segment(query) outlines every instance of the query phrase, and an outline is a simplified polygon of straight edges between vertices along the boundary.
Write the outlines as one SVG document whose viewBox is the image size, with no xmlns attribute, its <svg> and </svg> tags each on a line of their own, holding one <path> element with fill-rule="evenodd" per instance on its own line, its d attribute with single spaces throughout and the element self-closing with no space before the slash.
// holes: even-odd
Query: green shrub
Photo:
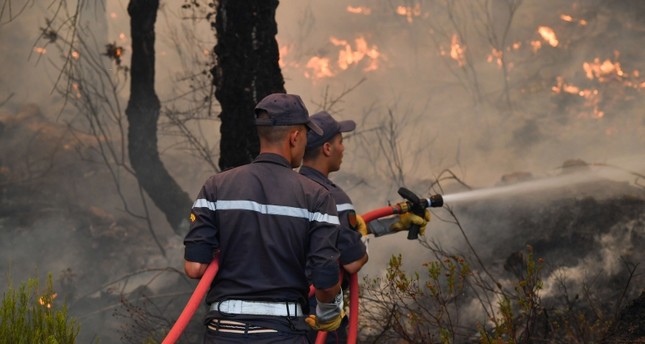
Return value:
<svg viewBox="0 0 645 344">
<path fill-rule="evenodd" d="M 78 322 L 68 316 L 66 305 L 58 307 L 54 304 L 57 295 L 53 289 L 52 275 L 48 275 L 46 290 L 40 291 L 38 279 L 30 279 L 15 290 L 10 283 L 3 296 L 0 311 L 0 344 L 29 344 L 33 343 L 60 344 L 75 343 L 79 330 Z"/>
</svg>

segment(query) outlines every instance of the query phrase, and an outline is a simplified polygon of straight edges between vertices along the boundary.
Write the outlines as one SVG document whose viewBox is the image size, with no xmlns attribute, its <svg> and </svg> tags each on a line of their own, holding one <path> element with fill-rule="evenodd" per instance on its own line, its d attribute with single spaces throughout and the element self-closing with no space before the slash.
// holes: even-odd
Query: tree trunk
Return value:
<svg viewBox="0 0 645 344">
<path fill-rule="evenodd" d="M 276 39 L 277 29 L 275 15 L 278 4 L 278 0 L 220 0 L 217 4 L 215 24 L 217 41 L 214 51 L 217 59 L 215 67 L 211 71 L 214 81 L 216 97 L 222 110 L 219 116 L 221 120 L 220 132 L 221 134 L 219 168 L 223 170 L 249 163 L 259 153 L 259 143 L 255 126 L 253 110 L 256 103 L 270 93 L 285 92 L 283 79 L 279 65 L 279 51 Z"/>
<path fill-rule="evenodd" d="M 188 224 L 186 219 L 190 209 L 191 201 L 189 197 L 168 173 L 160 158 L 157 147 L 157 126 L 160 110 L 160 103 L 154 89 L 155 67 L 155 34 L 154 27 L 160 0 L 131 0 L 128 6 L 128 12 L 131 18 L 132 55 L 131 68 L 131 92 L 126 111 L 129 124 L 128 135 L 128 149 L 130 161 L 139 183 L 157 206 L 164 214 L 175 232 L 179 235 L 185 234 Z"/>
</svg>

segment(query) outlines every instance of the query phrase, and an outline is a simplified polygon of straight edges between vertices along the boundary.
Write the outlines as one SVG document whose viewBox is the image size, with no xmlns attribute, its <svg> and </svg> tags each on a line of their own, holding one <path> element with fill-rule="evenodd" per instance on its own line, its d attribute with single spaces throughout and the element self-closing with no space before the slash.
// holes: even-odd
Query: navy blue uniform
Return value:
<svg viewBox="0 0 645 344">
<path fill-rule="evenodd" d="M 287 160 L 276 154 L 262 153 L 250 164 L 238 167 L 212 176 L 205 182 L 191 211 L 191 228 L 184 241 L 186 261 L 210 263 L 216 250 L 220 251 L 219 263 L 220 267 L 207 295 L 206 302 L 215 305 L 232 300 L 296 303 L 302 306 L 300 312 L 308 313 L 308 288 L 311 281 L 316 288 L 330 288 L 338 282 L 339 271 L 337 242 L 339 221 L 334 201 L 330 193 L 318 184 L 292 170 Z M 212 308 L 206 319 L 232 319 L 263 328 L 275 329 L 281 332 L 304 333 L 308 328 L 303 319 L 303 314 L 291 314 L 285 316 L 230 314 Z M 311 275 L 306 277 L 305 270 L 310 271 Z M 287 307 L 289 312 L 294 312 L 294 308 Z"/>
<path fill-rule="evenodd" d="M 361 240 L 362 235 L 356 229 L 357 224 L 356 217 L 356 213 L 350 197 L 339 187 L 319 171 L 313 168 L 307 166 L 303 166 L 299 169 L 301 174 L 315 181 L 326 188 L 331 194 L 334 199 L 340 222 L 340 231 L 338 239 L 337 246 L 340 252 L 340 263 L 344 265 L 355 261 L 363 257 L 366 253 L 366 247 Z M 337 331 L 328 332 L 326 343 L 345 343 L 347 340 L 347 327 L 348 319 L 346 315 Z M 310 331 L 310 340 L 313 341 L 317 332 Z M 345 277 L 343 285 L 346 286 L 348 279 Z M 316 302 L 315 298 L 311 299 L 312 304 Z"/>
<path fill-rule="evenodd" d="M 302 166 L 299 171 L 303 175 L 315 181 L 327 189 L 331 194 L 335 202 L 338 215 L 340 222 L 340 231 L 337 246 L 340 252 L 340 263 L 344 265 L 348 264 L 361 258 L 366 254 L 366 248 L 361 239 L 362 235 L 356 230 L 356 212 L 349 196 L 339 187 L 317 170 L 306 166 Z"/>
</svg>

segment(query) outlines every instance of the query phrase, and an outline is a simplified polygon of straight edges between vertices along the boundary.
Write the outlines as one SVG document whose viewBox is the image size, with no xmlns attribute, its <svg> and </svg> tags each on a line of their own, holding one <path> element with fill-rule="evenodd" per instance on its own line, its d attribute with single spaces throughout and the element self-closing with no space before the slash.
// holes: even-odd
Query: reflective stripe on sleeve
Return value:
<svg viewBox="0 0 645 344">
<path fill-rule="evenodd" d="M 207 208 L 212 211 L 215 211 L 216 209 L 216 203 L 214 202 L 209 201 L 205 199 L 198 199 L 194 202 L 193 207 L 194 208 Z"/>
<path fill-rule="evenodd" d="M 354 210 L 354 208 L 353 204 L 349 203 L 345 203 L 343 204 L 337 204 L 337 212 L 339 213 L 343 211 Z"/>
<path fill-rule="evenodd" d="M 205 199 L 197 199 L 192 207 L 197 208 L 207 208 L 212 211 L 219 210 L 246 210 L 271 215 L 280 215 L 301 218 L 305 218 L 310 221 L 325 222 L 332 224 L 338 225 L 340 224 L 338 216 L 320 213 L 321 212 L 311 213 L 306 209 L 287 206 L 271 205 L 261 204 L 253 201 L 243 200 L 219 200 L 215 202 L 209 201 Z"/>
</svg>

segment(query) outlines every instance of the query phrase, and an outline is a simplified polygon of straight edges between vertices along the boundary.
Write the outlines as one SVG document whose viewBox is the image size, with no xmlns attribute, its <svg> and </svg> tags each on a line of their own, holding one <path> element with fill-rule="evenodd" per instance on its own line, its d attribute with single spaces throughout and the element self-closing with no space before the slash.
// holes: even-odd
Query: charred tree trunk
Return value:
<svg viewBox="0 0 645 344">
<path fill-rule="evenodd" d="M 157 126 L 160 110 L 160 102 L 155 92 L 154 86 L 155 70 L 155 32 L 154 27 L 160 0 L 131 0 L 128 6 L 128 12 L 131 18 L 132 53 L 131 70 L 131 92 L 126 111 L 129 124 L 128 135 L 128 150 L 131 164 L 136 174 L 137 180 L 156 205 L 165 215 L 169 223 L 177 234 L 184 235 L 187 228 L 187 222 L 186 218 L 190 208 L 191 202 L 189 197 L 168 173 L 160 158 L 157 147 Z"/>
<path fill-rule="evenodd" d="M 277 29 L 275 15 L 278 4 L 278 0 L 220 0 L 217 5 L 215 24 L 217 41 L 214 51 L 217 59 L 215 67 L 211 71 L 216 89 L 215 95 L 222 108 L 220 116 L 221 122 L 220 131 L 221 135 L 219 167 L 223 170 L 249 163 L 259 153 L 259 143 L 254 123 L 253 109 L 256 103 L 266 95 L 276 92 L 285 92 L 283 79 L 279 65 L 279 51 L 276 39 Z"/>
</svg>

